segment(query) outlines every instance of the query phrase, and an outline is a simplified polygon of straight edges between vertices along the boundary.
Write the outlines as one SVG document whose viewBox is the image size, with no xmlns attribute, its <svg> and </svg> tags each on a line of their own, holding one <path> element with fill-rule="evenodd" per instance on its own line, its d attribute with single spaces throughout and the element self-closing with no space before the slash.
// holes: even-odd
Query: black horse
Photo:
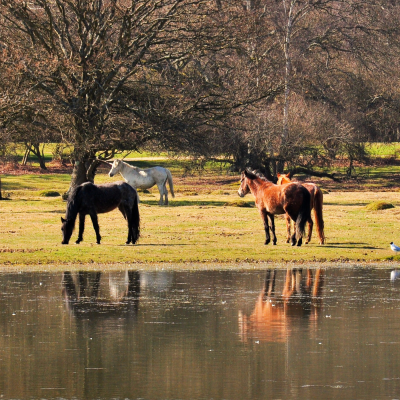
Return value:
<svg viewBox="0 0 400 400">
<path fill-rule="evenodd" d="M 138 196 L 136 190 L 126 183 L 121 181 L 99 185 L 95 185 L 89 182 L 84 183 L 76 187 L 70 194 L 68 200 L 65 219 L 61 217 L 63 238 L 62 244 L 68 244 L 72 234 L 77 216 L 79 213 L 79 231 L 78 238 L 76 242 L 78 244 L 83 240 L 83 236 L 86 214 L 90 215 L 96 234 L 97 244 L 100 244 L 101 239 L 98 222 L 97 214 L 110 212 L 118 207 L 128 224 L 128 237 L 126 244 L 132 243 L 133 245 L 139 239 L 140 233 L 140 220 L 138 204 Z"/>
</svg>

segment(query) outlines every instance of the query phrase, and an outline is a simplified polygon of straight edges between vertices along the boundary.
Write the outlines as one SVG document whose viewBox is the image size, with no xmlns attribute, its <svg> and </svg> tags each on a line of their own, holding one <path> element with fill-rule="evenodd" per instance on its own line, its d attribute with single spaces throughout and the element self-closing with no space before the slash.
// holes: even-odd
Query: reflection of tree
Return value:
<svg viewBox="0 0 400 400">
<path fill-rule="evenodd" d="M 140 273 L 137 271 L 127 271 L 124 290 L 120 294 L 111 278 L 108 283 L 109 297 L 99 297 L 102 272 L 90 272 L 80 271 L 75 279 L 71 272 L 67 271 L 63 274 L 62 285 L 64 286 L 62 291 L 67 309 L 75 316 L 85 315 L 86 316 L 105 316 L 109 317 L 123 313 L 130 315 L 137 315 L 139 305 L 140 289 Z"/>
<path fill-rule="evenodd" d="M 258 298 L 253 311 L 250 316 L 244 315 L 242 311 L 239 311 L 239 327 L 242 340 L 246 341 L 250 336 L 265 341 L 285 341 L 290 334 L 295 323 L 299 323 L 305 319 L 309 322 L 314 322 L 318 319 L 318 315 L 320 310 L 321 294 L 323 286 L 323 270 L 317 269 L 314 275 L 312 270 L 307 269 L 305 274 L 303 274 L 303 269 L 295 269 L 287 269 L 283 289 L 280 295 L 276 294 L 275 288 L 276 270 L 268 270 L 266 276 L 263 288 Z"/>
</svg>

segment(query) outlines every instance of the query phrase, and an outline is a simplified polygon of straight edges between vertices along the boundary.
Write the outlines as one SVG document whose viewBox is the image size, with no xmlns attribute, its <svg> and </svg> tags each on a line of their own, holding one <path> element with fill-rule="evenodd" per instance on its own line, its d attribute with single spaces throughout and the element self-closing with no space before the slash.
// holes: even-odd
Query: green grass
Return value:
<svg viewBox="0 0 400 400">
<path fill-rule="evenodd" d="M 95 245 L 95 234 L 88 217 L 83 241 L 80 245 L 73 244 L 77 234 L 75 231 L 70 245 L 61 245 L 60 217 L 64 216 L 66 205 L 60 198 L 41 197 L 40 192 L 46 187 L 62 191 L 68 189 L 69 177 L 62 175 L 23 175 L 18 177 L 6 176 L 2 178 L 6 189 L 11 191 L 11 200 L 0 202 L 0 265 L 55 265 L 72 264 L 76 266 L 102 264 L 136 264 L 145 265 L 153 263 L 222 263 L 228 267 L 246 262 L 272 262 L 276 263 L 293 262 L 371 261 L 400 260 L 389 248 L 390 241 L 400 241 L 400 198 L 397 192 L 332 192 L 325 196 L 324 214 L 327 242 L 324 246 L 317 243 L 315 232 L 311 243 L 298 248 L 285 243 L 286 231 L 283 215 L 276 218 L 277 246 L 264 245 L 264 235 L 262 223 L 251 194 L 244 199 L 252 207 L 237 207 L 237 182 L 236 177 L 224 185 L 225 176 L 215 177 L 212 184 L 207 177 L 191 177 L 175 176 L 176 196 L 167 208 L 158 206 L 158 191 L 154 188 L 148 193 L 140 193 L 140 209 L 142 224 L 142 237 L 136 246 L 125 246 L 126 234 L 125 222 L 118 210 L 99 216 L 103 244 Z M 395 208 L 379 211 L 367 211 L 366 205 L 378 200 L 393 204 Z M 106 174 L 99 174 L 97 182 L 110 181 Z"/>
<path fill-rule="evenodd" d="M 393 143 L 371 143 L 367 144 L 366 148 L 369 155 L 373 157 L 380 157 L 387 158 L 391 157 L 398 158 L 400 154 L 400 144 L 399 142 L 395 142 Z"/>
<path fill-rule="evenodd" d="M 144 268 L 149 265 L 216 265 L 220 263 L 226 268 L 233 268 L 244 263 L 298 263 L 347 261 L 386 262 L 390 260 L 400 261 L 400 257 L 391 251 L 389 245 L 391 241 L 400 242 L 400 203 L 399 188 L 400 166 L 388 165 L 364 168 L 362 180 L 350 180 L 339 183 L 326 179 L 316 181 L 324 191 L 324 212 L 326 245 L 318 245 L 315 230 L 311 243 L 298 248 L 285 243 L 286 229 L 283 216 L 276 217 L 277 246 L 263 244 L 265 239 L 262 223 L 251 193 L 243 199 L 238 199 L 239 176 L 223 170 L 220 163 L 207 163 L 201 174 L 195 171 L 188 172 L 188 160 L 161 158 L 146 154 L 146 157 L 134 157 L 136 166 L 145 167 L 162 165 L 172 170 L 176 196 L 167 208 L 158 206 L 159 195 L 156 188 L 139 192 L 142 235 L 137 245 L 125 247 L 126 233 L 125 221 L 118 211 L 98 216 L 103 244 L 96 245 L 94 230 L 88 216 L 83 242 L 79 245 L 73 244 L 77 235 L 76 230 L 69 245 L 61 245 L 60 217 L 65 215 L 66 203 L 59 197 L 43 197 L 43 192 L 56 192 L 63 193 L 69 188 L 70 174 L 50 174 L 2 175 L 2 195 L 9 200 L 0 202 L 0 265 L 30 267 L 47 265 L 53 267 L 66 265 L 79 267 L 91 265 L 118 265 L 137 264 Z M 109 167 L 103 166 L 96 177 L 96 183 L 120 180 L 120 176 L 110 179 L 107 174 Z M 382 210 L 368 210 L 366 205 L 377 202 L 392 204 L 394 208 Z"/>
</svg>

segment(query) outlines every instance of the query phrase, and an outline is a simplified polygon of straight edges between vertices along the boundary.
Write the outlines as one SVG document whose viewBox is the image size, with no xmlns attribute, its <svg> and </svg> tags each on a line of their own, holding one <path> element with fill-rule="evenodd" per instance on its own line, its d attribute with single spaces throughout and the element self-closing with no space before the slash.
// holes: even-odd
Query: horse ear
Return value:
<svg viewBox="0 0 400 400">
<path fill-rule="evenodd" d="M 285 175 L 290 179 L 292 178 L 292 171 L 290 171 Z"/>
<path fill-rule="evenodd" d="M 61 218 L 61 222 L 64 223 L 67 221 L 62 217 Z"/>
<path fill-rule="evenodd" d="M 281 174 L 279 173 L 277 173 L 277 178 L 280 178 Z"/>
</svg>

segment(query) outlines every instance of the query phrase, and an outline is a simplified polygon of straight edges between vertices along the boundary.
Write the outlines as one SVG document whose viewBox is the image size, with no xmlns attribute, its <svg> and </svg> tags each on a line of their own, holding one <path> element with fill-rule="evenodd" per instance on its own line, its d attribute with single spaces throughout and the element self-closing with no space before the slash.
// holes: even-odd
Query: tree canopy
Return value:
<svg viewBox="0 0 400 400">
<path fill-rule="evenodd" d="M 48 141 L 64 142 L 73 145 L 75 162 L 71 186 L 92 179 L 98 158 L 109 159 L 119 151 L 140 149 L 149 142 L 161 149 L 208 157 L 227 154 L 238 169 L 250 164 L 272 174 L 289 167 L 315 168 L 344 152 L 352 159 L 362 156 L 362 143 L 366 140 L 397 139 L 400 97 L 397 87 L 399 40 L 399 5 L 391 0 L 291 0 L 274 1 L 172 0 L 31 0 L 0 0 L 1 97 L 0 102 L 1 134 L 5 141 L 25 141 L 31 145 Z"/>
</svg>

